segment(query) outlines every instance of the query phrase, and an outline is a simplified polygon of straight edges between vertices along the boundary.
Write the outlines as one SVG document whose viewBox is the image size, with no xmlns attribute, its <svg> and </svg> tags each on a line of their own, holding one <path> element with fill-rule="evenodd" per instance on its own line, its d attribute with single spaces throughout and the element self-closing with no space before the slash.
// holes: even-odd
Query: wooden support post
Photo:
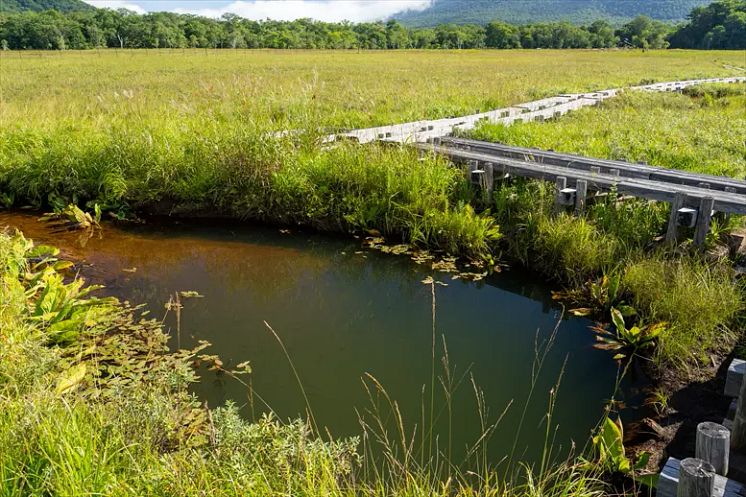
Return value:
<svg viewBox="0 0 746 497">
<path fill-rule="evenodd" d="M 710 226 L 714 204 L 714 199 L 710 197 L 701 198 L 697 216 L 694 239 L 694 244 L 698 246 L 703 246 L 710 228 Z"/>
<path fill-rule="evenodd" d="M 725 213 L 723 217 L 723 222 L 724 220 L 725 225 L 728 225 L 730 223 L 731 215 L 730 213 Z M 725 186 L 724 191 L 730 193 L 736 193 L 736 189 L 733 187 L 726 187 Z"/>
<path fill-rule="evenodd" d="M 482 179 L 483 183 L 482 188 L 488 203 L 492 203 L 492 196 L 494 188 L 494 167 L 493 163 L 485 163 L 483 166 L 484 174 Z"/>
<path fill-rule="evenodd" d="M 712 497 L 715 481 L 715 471 L 711 464 L 700 459 L 692 458 L 688 458 L 681 461 L 680 466 L 680 472 L 677 493 L 677 497 Z"/>
<path fill-rule="evenodd" d="M 683 193 L 677 193 L 671 205 L 671 209 L 666 237 L 666 242 L 670 244 L 676 243 L 678 232 L 678 211 L 683 205 L 685 197 Z"/>
<path fill-rule="evenodd" d="M 730 431 L 722 425 L 711 422 L 702 422 L 697 426 L 696 445 L 696 458 L 701 459 L 711 464 L 718 475 L 726 476 L 728 472 L 730 444 Z"/>
<path fill-rule="evenodd" d="M 556 179 L 555 190 L 555 213 L 559 213 L 563 209 L 562 196 L 562 192 L 567 186 L 567 178 L 559 175 Z"/>
<path fill-rule="evenodd" d="M 596 175 L 601 173 L 601 168 L 597 166 L 591 166 L 590 169 L 591 173 Z"/>
<path fill-rule="evenodd" d="M 731 433 L 731 447 L 736 450 L 741 450 L 746 449 L 746 381 L 742 381 L 740 387 L 738 400 L 733 423 L 733 427 Z"/>
<path fill-rule="evenodd" d="M 576 185 L 575 212 L 579 215 L 583 213 L 585 208 L 587 193 L 587 180 L 577 180 Z"/>
</svg>

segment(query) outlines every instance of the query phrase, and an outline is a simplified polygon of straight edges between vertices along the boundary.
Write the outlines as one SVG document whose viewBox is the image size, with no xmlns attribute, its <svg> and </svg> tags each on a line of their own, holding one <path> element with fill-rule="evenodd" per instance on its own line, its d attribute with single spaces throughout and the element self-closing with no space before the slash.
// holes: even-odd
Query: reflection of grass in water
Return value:
<svg viewBox="0 0 746 497">
<path fill-rule="evenodd" d="M 362 432 L 362 482 L 373 485 L 375 491 L 392 491 L 398 495 L 402 493 L 437 495 L 444 493 L 496 495 L 601 495 L 602 485 L 588 468 L 581 471 L 571 453 L 566 460 L 559 460 L 553 452 L 557 427 L 552 425 L 564 364 L 555 385 L 551 390 L 543 423 L 545 427 L 542 450 L 538 467 L 519 462 L 517 452 L 528 410 L 549 352 L 554 344 L 562 318 L 545 341 L 536 343 L 530 383 L 521 413 L 510 453 L 498 462 L 490 461 L 488 454 L 491 437 L 515 402 L 510 401 L 496 418 L 492 417 L 483 391 L 468 368 L 460 374 L 451 366 L 446 341 L 443 335 L 439 373 L 436 367 L 437 351 L 436 312 L 436 281 L 430 276 L 422 282 L 431 287 L 432 311 L 432 337 L 430 390 L 423 384 L 420 425 L 411 426 L 401 411 L 398 401 L 391 397 L 384 385 L 373 375 L 366 373 L 362 380 L 370 405 L 361 411 L 356 409 Z M 473 392 L 480 430 L 460 460 L 453 460 L 453 399 L 456 391 L 467 379 Z M 267 324 L 268 328 L 282 349 L 303 396 L 314 433 L 321 438 L 327 435 L 318 430 L 301 377 L 279 335 Z M 438 425 L 444 415 L 447 426 L 446 446 L 441 448 Z M 440 386 L 443 404 L 436 406 L 436 383 Z"/>
</svg>

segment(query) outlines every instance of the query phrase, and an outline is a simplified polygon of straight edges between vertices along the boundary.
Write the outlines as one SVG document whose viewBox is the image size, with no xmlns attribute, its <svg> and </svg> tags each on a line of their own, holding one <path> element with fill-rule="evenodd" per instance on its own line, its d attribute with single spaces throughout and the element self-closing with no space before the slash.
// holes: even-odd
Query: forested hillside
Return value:
<svg viewBox="0 0 746 497">
<path fill-rule="evenodd" d="M 54 9 L 63 12 L 94 10 L 94 7 L 80 0 L 0 0 L 0 12 L 45 11 L 43 10 Z"/>
<path fill-rule="evenodd" d="M 708 6 L 695 9 L 689 17 L 689 22 L 676 25 L 644 16 L 638 16 L 628 22 L 615 26 L 602 19 L 583 25 L 562 21 L 515 25 L 500 21 L 492 21 L 486 24 L 441 24 L 434 28 L 408 28 L 395 21 L 360 23 L 330 23 L 301 19 L 294 21 L 255 21 L 228 14 L 218 19 L 183 14 L 161 12 L 139 15 L 130 12 L 96 8 L 92 11 L 64 13 L 53 10 L 41 12 L 0 13 L 0 49 L 80 49 L 108 47 L 113 48 L 227 48 L 330 49 L 416 49 L 543 48 L 564 49 L 630 47 L 649 49 L 678 48 L 733 49 L 746 48 L 746 0 L 721 0 Z"/>
<path fill-rule="evenodd" d="M 529 1 L 515 0 L 433 0 L 432 6 L 422 11 L 410 11 L 393 16 L 406 25 L 415 27 L 430 26 L 446 23 L 466 24 L 470 23 L 483 24 L 496 19 L 511 23 L 527 23 L 564 20 L 576 23 L 588 23 L 601 18 L 617 21 L 625 21 L 640 15 L 644 15 L 661 20 L 683 20 L 694 7 L 706 4 L 708 0 L 533 0 Z"/>
</svg>

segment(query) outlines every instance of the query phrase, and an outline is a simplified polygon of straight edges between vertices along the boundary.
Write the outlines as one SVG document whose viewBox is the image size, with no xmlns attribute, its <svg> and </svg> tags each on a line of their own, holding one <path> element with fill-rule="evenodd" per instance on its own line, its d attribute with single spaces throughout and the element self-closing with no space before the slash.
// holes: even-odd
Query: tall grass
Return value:
<svg viewBox="0 0 746 497">
<path fill-rule="evenodd" d="M 657 350 L 659 360 L 679 366 L 692 364 L 692 358 L 701 363 L 708 363 L 710 359 L 707 352 L 718 349 L 726 349 L 734 345 L 735 334 L 727 327 L 744 308 L 742 293 L 729 267 L 709 265 L 695 258 L 684 258 L 677 260 L 667 260 L 660 257 L 655 257 L 631 263 L 626 269 L 622 282 L 633 297 L 633 303 L 650 321 L 665 321 L 669 324 Z"/>
<path fill-rule="evenodd" d="M 743 137 L 746 133 L 746 122 L 743 118 L 743 110 L 746 105 L 746 84 L 731 85 L 708 85 L 697 87 L 684 94 L 629 92 L 603 102 L 599 107 L 582 109 L 556 121 L 544 123 L 526 123 L 509 126 L 485 124 L 473 133 L 474 138 L 511 144 L 619 160 L 642 161 L 658 166 L 697 172 L 743 178 L 746 173 L 746 157 L 743 151 Z"/>
</svg>

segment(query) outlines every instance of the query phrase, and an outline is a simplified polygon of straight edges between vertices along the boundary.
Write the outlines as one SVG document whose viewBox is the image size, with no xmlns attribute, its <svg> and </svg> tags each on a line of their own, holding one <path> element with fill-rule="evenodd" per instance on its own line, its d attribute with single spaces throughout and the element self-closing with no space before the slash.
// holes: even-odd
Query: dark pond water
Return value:
<svg viewBox="0 0 746 497">
<path fill-rule="evenodd" d="M 398 402 L 410 429 L 420 423 L 424 389 L 429 392 L 432 367 L 432 288 L 421 281 L 431 274 L 449 286 L 436 286 L 436 329 L 438 344 L 438 373 L 445 340 L 455 379 L 467 375 L 453 397 L 453 452 L 457 454 L 480 433 L 470 374 L 483 391 L 493 419 L 513 402 L 493 437 L 489 450 L 495 460 L 508 453 L 517 437 L 519 451 L 529 460 L 538 456 L 544 436 L 544 419 L 551 389 L 562 375 L 553 421 L 558 446 L 584 445 L 614 387 L 617 369 L 609 354 L 592 349 L 593 339 L 587 319 L 561 320 L 555 341 L 541 370 L 532 402 L 527 402 L 537 344 L 548 339 L 562 314 L 551 302 L 549 285 L 523 272 L 507 271 L 480 282 L 453 281 L 449 274 L 437 273 L 404 257 L 360 250 L 360 241 L 300 233 L 284 234 L 275 229 L 208 223 L 153 222 L 124 229 L 105 224 L 102 236 L 86 240 L 75 233 L 53 233 L 33 215 L 0 213 L 0 226 L 13 225 L 38 242 L 55 244 L 69 257 L 84 261 L 82 273 L 91 281 L 104 284 L 107 292 L 135 303 L 147 303 L 155 316 L 161 316 L 171 293 L 193 289 L 205 297 L 185 300 L 178 337 L 173 314 L 164 320 L 174 336 L 172 344 L 188 347 L 207 339 L 228 366 L 249 360 L 254 372 L 250 378 L 254 390 L 282 419 L 305 414 L 306 405 L 296 380 L 277 340 L 263 323 L 268 322 L 283 341 L 303 383 L 316 421 L 337 437 L 360 433 L 358 414 L 371 404 L 362 383 L 366 373 L 375 377 Z M 258 415 L 264 406 L 255 397 L 252 415 L 247 388 L 226 377 L 206 372 L 194 392 L 214 407 L 233 399 L 248 416 Z M 442 413 L 438 424 L 443 449 L 447 444 L 447 416 L 441 394 L 434 410 Z M 525 405 L 528 413 L 519 434 L 519 420 Z"/>
</svg>

